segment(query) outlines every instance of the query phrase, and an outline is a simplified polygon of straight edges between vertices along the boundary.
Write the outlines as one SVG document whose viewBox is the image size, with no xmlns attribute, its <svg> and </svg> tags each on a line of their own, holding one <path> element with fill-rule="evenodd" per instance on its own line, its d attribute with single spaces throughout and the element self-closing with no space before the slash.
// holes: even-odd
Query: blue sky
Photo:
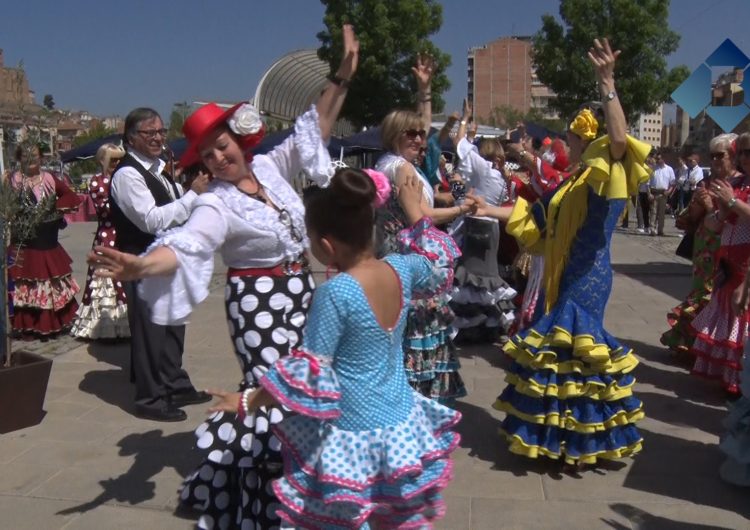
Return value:
<svg viewBox="0 0 750 530">
<path fill-rule="evenodd" d="M 6 66 L 15 66 L 22 60 L 39 103 L 45 94 L 52 94 L 59 108 L 88 110 L 96 114 L 126 114 L 133 106 L 150 105 L 167 116 L 175 102 L 202 100 L 240 101 L 251 97 L 263 72 L 277 59 L 292 50 L 318 47 L 316 33 L 322 29 L 323 6 L 318 0 L 119 0 L 69 0 L 63 1 L 17 0 L 5 3 L 0 13 L 0 48 L 4 48 Z M 548 0 L 443 0 L 444 24 L 433 41 L 454 60 L 448 73 L 453 85 L 446 95 L 447 111 L 458 110 L 465 94 L 466 50 L 506 35 L 531 35 L 540 28 L 542 13 L 558 14 L 559 2 Z M 746 23 L 750 20 L 750 3 L 746 0 L 672 0 L 669 26 L 683 35 L 679 50 L 667 59 L 670 66 L 685 63 L 692 71 L 727 37 L 750 56 L 750 38 Z"/>
</svg>

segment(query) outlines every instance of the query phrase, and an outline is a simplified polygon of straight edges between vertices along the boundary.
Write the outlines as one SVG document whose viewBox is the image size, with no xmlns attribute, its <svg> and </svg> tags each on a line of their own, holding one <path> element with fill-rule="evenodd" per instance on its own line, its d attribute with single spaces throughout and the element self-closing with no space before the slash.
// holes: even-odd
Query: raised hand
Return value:
<svg viewBox="0 0 750 530">
<path fill-rule="evenodd" d="M 434 59 L 430 54 L 422 53 L 417 56 L 416 65 L 411 69 L 415 76 L 419 90 L 423 92 L 428 91 L 431 85 L 431 80 L 434 73 Z"/>
<path fill-rule="evenodd" d="M 468 99 L 469 98 L 464 98 L 463 103 L 463 119 L 467 121 L 472 118 L 473 111 L 472 107 Z"/>
<path fill-rule="evenodd" d="M 360 44 L 357 38 L 352 25 L 345 23 L 342 27 L 343 51 L 342 60 L 337 72 L 337 77 L 346 80 L 351 80 L 357 70 Z"/>
<path fill-rule="evenodd" d="M 588 56 L 590 61 L 594 67 L 596 72 L 597 78 L 600 83 L 606 83 L 612 81 L 614 77 L 614 72 L 616 60 L 622 51 L 618 50 L 613 52 L 607 38 L 600 39 L 595 39 L 593 47 L 589 49 Z"/>
<path fill-rule="evenodd" d="M 138 256 L 121 252 L 104 246 L 97 246 L 87 255 L 87 262 L 90 266 L 94 267 L 96 276 L 124 281 L 129 281 L 141 278 L 142 268 L 142 259 Z"/>
</svg>

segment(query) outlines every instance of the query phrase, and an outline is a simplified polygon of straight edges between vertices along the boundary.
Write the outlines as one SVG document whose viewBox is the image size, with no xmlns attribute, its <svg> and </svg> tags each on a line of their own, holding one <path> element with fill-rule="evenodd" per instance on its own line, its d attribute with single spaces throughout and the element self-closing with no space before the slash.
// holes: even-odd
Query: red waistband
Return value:
<svg viewBox="0 0 750 530">
<path fill-rule="evenodd" d="M 294 275 L 306 272 L 307 268 L 306 264 L 299 262 L 294 262 L 287 264 L 282 264 L 269 268 L 228 268 L 227 273 L 227 277 L 256 277 L 265 276 L 280 277 Z"/>
</svg>

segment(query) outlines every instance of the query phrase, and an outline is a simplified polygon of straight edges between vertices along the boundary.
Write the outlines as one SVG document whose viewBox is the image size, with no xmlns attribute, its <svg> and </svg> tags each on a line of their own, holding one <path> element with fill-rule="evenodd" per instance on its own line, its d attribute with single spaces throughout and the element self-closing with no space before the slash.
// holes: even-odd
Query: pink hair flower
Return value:
<svg viewBox="0 0 750 530">
<path fill-rule="evenodd" d="M 376 197 L 374 201 L 374 206 L 378 208 L 382 207 L 387 201 L 390 196 L 391 190 L 391 185 L 387 176 L 381 172 L 371 169 L 364 169 L 363 171 L 371 178 L 376 188 Z"/>
</svg>

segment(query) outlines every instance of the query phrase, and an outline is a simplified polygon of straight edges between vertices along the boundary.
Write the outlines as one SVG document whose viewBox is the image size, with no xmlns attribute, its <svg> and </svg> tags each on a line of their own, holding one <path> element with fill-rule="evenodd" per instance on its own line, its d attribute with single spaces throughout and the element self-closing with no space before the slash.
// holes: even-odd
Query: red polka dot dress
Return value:
<svg viewBox="0 0 750 530">
<path fill-rule="evenodd" d="M 717 272 L 714 281 L 714 289 L 709 302 L 704 309 L 697 314 L 691 324 L 695 335 L 695 341 L 690 351 L 695 355 L 696 359 L 692 372 L 697 375 L 721 380 L 722 385 L 729 394 L 740 394 L 740 373 L 742 369 L 744 345 L 750 334 L 750 310 L 736 315 L 731 306 L 732 293 L 744 280 L 750 260 L 750 221 L 745 220 L 732 213 L 722 229 L 720 246 L 715 258 Z M 736 199 L 747 203 L 750 193 L 750 182 L 743 176 L 743 180 L 734 182 Z"/>
<path fill-rule="evenodd" d="M 84 293 L 71 333 L 75 337 L 85 339 L 98 339 L 129 338 L 130 334 L 127 315 L 126 297 L 121 282 L 95 276 L 93 268 L 89 265 Z M 98 225 L 92 247 L 97 246 L 114 247 L 116 233 L 111 219 L 109 198 L 110 176 L 100 174 L 92 177 L 89 186 L 89 193 L 95 205 L 98 221 Z"/>
</svg>

